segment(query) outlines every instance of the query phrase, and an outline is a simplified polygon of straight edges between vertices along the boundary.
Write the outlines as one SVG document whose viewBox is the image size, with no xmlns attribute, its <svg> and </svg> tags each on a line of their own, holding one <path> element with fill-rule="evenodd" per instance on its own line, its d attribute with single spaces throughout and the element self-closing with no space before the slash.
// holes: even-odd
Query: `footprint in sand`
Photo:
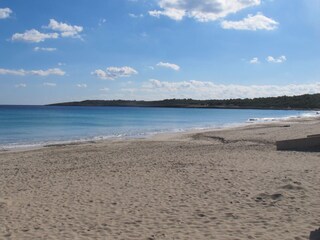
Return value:
<svg viewBox="0 0 320 240">
<path fill-rule="evenodd" d="M 278 201 L 282 199 L 283 197 L 284 196 L 280 193 L 278 193 L 270 194 L 262 193 L 258 195 L 255 199 L 256 202 L 260 202 L 273 201 Z"/>
<path fill-rule="evenodd" d="M 288 184 L 283 186 L 280 188 L 287 190 L 303 190 L 304 188 L 298 185 L 299 186 L 291 184 Z"/>
<path fill-rule="evenodd" d="M 3 199 L 0 198 L 0 209 L 2 209 L 6 208 L 10 205 L 10 201 Z"/>
</svg>

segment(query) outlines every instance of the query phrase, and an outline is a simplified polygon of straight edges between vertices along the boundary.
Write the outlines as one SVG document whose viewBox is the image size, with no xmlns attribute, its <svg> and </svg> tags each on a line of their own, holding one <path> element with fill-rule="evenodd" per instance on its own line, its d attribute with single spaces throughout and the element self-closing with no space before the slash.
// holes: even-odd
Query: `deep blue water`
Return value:
<svg viewBox="0 0 320 240">
<path fill-rule="evenodd" d="M 35 106 L 0 106 L 0 148 L 28 145 L 46 144 L 64 141 L 72 141 L 109 138 L 118 137 L 141 137 L 155 133 L 164 132 L 181 131 L 198 128 L 203 128 L 222 127 L 237 124 L 245 123 L 248 119 L 253 118 L 263 119 L 268 118 L 279 118 L 293 116 L 298 116 L 310 113 L 305 111 L 265 110 L 237 110 L 215 109 L 195 109 L 173 108 L 146 108 L 124 107 L 57 107 Z"/>
</svg>

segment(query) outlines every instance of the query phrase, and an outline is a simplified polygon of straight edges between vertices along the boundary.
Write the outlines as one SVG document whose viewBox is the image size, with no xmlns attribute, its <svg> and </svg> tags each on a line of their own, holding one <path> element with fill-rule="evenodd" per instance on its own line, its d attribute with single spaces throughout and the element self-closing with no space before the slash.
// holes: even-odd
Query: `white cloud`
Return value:
<svg viewBox="0 0 320 240">
<path fill-rule="evenodd" d="M 214 21 L 225 17 L 230 14 L 235 13 L 246 8 L 260 5 L 261 0 L 158 0 L 158 4 L 160 8 L 160 10 L 149 11 L 149 15 L 156 17 L 160 17 L 162 15 L 166 16 L 172 19 L 177 21 L 181 20 L 185 17 L 189 17 L 201 22 Z"/>
<path fill-rule="evenodd" d="M 256 57 L 253 58 L 249 61 L 251 65 L 252 64 L 259 64 L 260 62 L 258 58 Z"/>
<path fill-rule="evenodd" d="M 210 82 L 204 82 L 192 80 L 191 81 L 173 82 L 162 81 L 155 79 L 150 79 L 149 82 L 150 86 L 149 84 L 143 86 L 147 88 L 159 89 L 169 91 L 178 91 L 187 89 L 194 90 L 198 89 L 199 90 L 202 88 L 206 89 L 210 88 L 214 86 L 214 84 Z"/>
<path fill-rule="evenodd" d="M 90 73 L 93 75 L 101 79 L 107 79 L 112 80 L 114 79 L 110 79 L 108 76 L 108 73 L 103 70 L 99 69 L 96 70 Z"/>
<path fill-rule="evenodd" d="M 54 69 L 42 70 L 32 70 L 28 72 L 32 75 L 45 76 L 53 75 L 64 76 L 65 74 L 65 72 L 58 68 L 52 68 Z"/>
<path fill-rule="evenodd" d="M 108 88 L 104 88 L 100 89 L 100 91 L 107 92 L 111 89 Z"/>
<path fill-rule="evenodd" d="M 164 11 L 159 11 L 157 10 L 149 11 L 149 15 L 155 17 L 159 18 L 162 15 L 166 16 L 174 20 L 178 21 L 182 20 L 185 15 L 185 11 L 176 9 L 167 9 Z"/>
<path fill-rule="evenodd" d="M 101 18 L 103 19 L 100 19 L 98 25 L 100 26 L 104 25 L 107 21 L 105 18 Z"/>
<path fill-rule="evenodd" d="M 73 25 L 69 25 L 65 23 L 59 22 L 54 19 L 50 19 L 49 24 L 46 28 L 48 28 L 54 31 L 60 32 L 60 33 L 62 37 L 66 37 L 81 38 L 79 34 L 83 31 L 83 27 L 81 26 Z"/>
<path fill-rule="evenodd" d="M 36 47 L 35 46 L 34 51 L 41 51 L 52 52 L 57 50 L 57 48 L 52 48 L 40 47 Z"/>
<path fill-rule="evenodd" d="M 162 67 L 169 68 L 173 70 L 178 71 L 180 70 L 180 66 L 179 66 L 176 64 L 164 62 L 159 62 L 157 65 L 157 66 Z"/>
<path fill-rule="evenodd" d="M 15 33 L 11 38 L 12 41 L 22 41 L 26 42 L 37 43 L 45 41 L 47 39 L 56 39 L 60 37 L 58 36 L 65 37 L 81 38 L 80 34 L 83 30 L 83 27 L 74 25 L 74 26 L 66 24 L 67 23 L 58 22 L 54 19 L 50 19 L 49 25 L 44 27 L 45 28 L 52 30 L 56 32 L 48 33 L 42 33 L 35 29 L 28 30 L 23 33 Z"/>
<path fill-rule="evenodd" d="M 255 31 L 258 30 L 267 30 L 269 31 L 274 30 L 278 27 L 279 23 L 272 19 L 265 16 L 261 13 L 257 13 L 256 15 L 248 15 L 247 17 L 240 21 L 222 21 L 221 25 L 224 29 L 245 30 Z"/>
<path fill-rule="evenodd" d="M 287 60 L 286 56 L 283 55 L 277 58 L 271 57 L 273 56 L 269 56 L 266 58 L 267 62 L 272 63 L 283 63 Z"/>
<path fill-rule="evenodd" d="M 208 82 L 192 80 L 193 81 L 172 82 L 162 81 L 154 79 L 151 79 L 139 89 L 135 89 L 138 99 L 143 93 L 143 96 L 147 96 L 151 99 L 172 98 L 183 98 L 206 99 L 215 99 L 238 98 L 251 98 L 260 97 L 281 96 L 286 95 L 288 96 L 306 94 L 311 94 L 320 92 L 320 83 L 301 84 L 279 85 L 250 85 L 228 84 L 216 84 L 212 82 Z"/>
<path fill-rule="evenodd" d="M 4 19 L 9 18 L 12 12 L 13 11 L 9 8 L 0 8 L 0 19 Z"/>
<path fill-rule="evenodd" d="M 27 71 L 22 69 L 18 70 L 6 69 L 0 69 L 0 75 L 8 75 L 23 76 L 30 75 L 43 76 L 56 75 L 61 76 L 65 75 L 65 72 L 58 68 L 52 68 L 54 69 L 42 70 L 31 70 Z"/>
<path fill-rule="evenodd" d="M 139 14 L 129 13 L 129 16 L 132 18 L 142 18 L 145 16 L 143 14 Z"/>
<path fill-rule="evenodd" d="M 61 66 L 65 66 L 67 64 L 65 63 L 60 62 L 56 65 Z"/>
<path fill-rule="evenodd" d="M 24 83 L 19 83 L 21 84 L 17 84 L 16 83 L 15 88 L 25 88 L 28 86 Z"/>
<path fill-rule="evenodd" d="M 79 88 L 87 88 L 87 84 L 77 84 L 75 85 Z"/>
<path fill-rule="evenodd" d="M 92 72 L 91 74 L 94 75 L 99 78 L 105 80 L 115 80 L 116 78 L 125 77 L 129 77 L 133 75 L 138 74 L 138 72 L 134 69 L 130 67 L 126 66 L 122 67 L 108 67 L 105 71 L 100 69 L 98 69 Z"/>
<path fill-rule="evenodd" d="M 46 82 L 42 84 L 44 85 L 42 86 L 51 87 L 55 87 L 58 85 L 55 83 Z"/>
<path fill-rule="evenodd" d="M 24 76 L 26 75 L 26 71 L 22 69 L 18 70 L 2 69 L 0 69 L 0 75 L 13 75 L 20 76 Z"/>
<path fill-rule="evenodd" d="M 34 29 L 29 30 L 25 31 L 25 33 L 16 33 L 11 37 L 12 41 L 22 41 L 26 42 L 37 43 L 45 41 L 47 39 L 56 39 L 60 36 L 59 35 L 58 33 L 42 33 Z"/>
</svg>

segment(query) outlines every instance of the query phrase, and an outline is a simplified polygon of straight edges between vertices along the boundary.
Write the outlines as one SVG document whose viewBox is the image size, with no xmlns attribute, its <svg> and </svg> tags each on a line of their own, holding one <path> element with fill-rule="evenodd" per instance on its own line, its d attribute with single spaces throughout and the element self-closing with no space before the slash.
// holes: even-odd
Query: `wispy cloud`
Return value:
<svg viewBox="0 0 320 240">
<path fill-rule="evenodd" d="M 100 89 L 100 91 L 107 92 L 111 89 L 105 87 L 105 88 Z"/>
<path fill-rule="evenodd" d="M 24 76 L 26 75 L 26 71 L 22 69 L 18 70 L 4 69 L 0 69 L 0 74 L 3 75 L 13 75 L 20 76 Z"/>
<path fill-rule="evenodd" d="M 164 62 L 160 62 L 156 65 L 159 67 L 169 68 L 173 70 L 178 71 L 180 70 L 180 66 L 176 64 L 172 63 Z"/>
<path fill-rule="evenodd" d="M 12 13 L 12 10 L 9 8 L 0 8 L 0 19 L 4 19 L 9 18 Z"/>
<path fill-rule="evenodd" d="M 75 85 L 79 88 L 87 88 L 87 84 L 77 84 Z"/>
<path fill-rule="evenodd" d="M 28 73 L 34 75 L 43 76 L 56 75 L 60 76 L 64 76 L 65 74 L 65 72 L 58 68 L 52 68 L 54 69 L 42 70 L 32 70 L 26 73 Z"/>
<path fill-rule="evenodd" d="M 28 86 L 24 83 L 19 83 L 21 84 L 17 84 L 16 83 L 15 88 L 25 88 Z"/>
<path fill-rule="evenodd" d="M 107 21 L 105 18 L 101 18 L 99 21 L 98 26 L 100 26 L 104 25 Z"/>
<path fill-rule="evenodd" d="M 277 58 L 270 56 L 269 56 L 266 58 L 267 62 L 272 63 L 283 63 L 287 61 L 287 60 L 286 56 L 283 55 Z"/>
<path fill-rule="evenodd" d="M 192 18 L 198 21 L 202 22 L 213 21 L 226 17 L 228 15 L 253 6 L 257 6 L 261 4 L 261 0 L 209 0 L 178 0 L 157 0 L 160 10 L 155 10 L 149 11 L 149 15 L 156 17 L 166 16 L 174 20 L 180 21 L 185 17 Z"/>
<path fill-rule="evenodd" d="M 252 58 L 249 62 L 251 64 L 259 64 L 260 62 L 258 58 L 256 57 Z"/>
<path fill-rule="evenodd" d="M 114 80 L 118 78 L 125 77 L 129 77 L 133 75 L 138 74 L 138 71 L 137 71 L 131 67 L 125 66 L 123 67 L 109 67 L 105 70 L 98 69 L 92 72 L 91 74 L 103 80 Z"/>
<path fill-rule="evenodd" d="M 65 74 L 65 72 L 58 68 L 52 68 L 54 69 L 42 70 L 27 70 L 29 71 L 22 69 L 17 70 L 7 69 L 0 69 L 0 75 L 11 75 L 20 76 L 33 75 L 46 77 L 45 76 L 53 75 L 64 76 Z"/>
<path fill-rule="evenodd" d="M 51 87 L 55 87 L 58 85 L 56 83 L 46 82 L 42 84 L 44 85 L 42 86 Z"/>
<path fill-rule="evenodd" d="M 145 16 L 143 14 L 139 14 L 129 13 L 129 17 L 134 18 L 142 18 Z"/>
<path fill-rule="evenodd" d="M 45 41 L 47 39 L 56 39 L 60 36 L 59 35 L 58 33 L 42 33 L 35 29 L 30 29 L 32 30 L 28 30 L 23 33 L 17 33 L 13 34 L 12 38 L 12 41 L 20 41 L 33 43 L 37 43 Z"/>
<path fill-rule="evenodd" d="M 52 52 L 57 50 L 57 48 L 42 47 L 36 47 L 35 46 L 34 51 L 37 51 L 35 52 L 39 51 Z"/>
<path fill-rule="evenodd" d="M 185 98 L 185 97 L 197 99 L 215 99 L 238 98 L 251 98 L 260 97 L 281 96 L 286 95 L 288 96 L 306 94 L 311 94 L 320 92 L 320 82 L 305 84 L 273 85 L 250 85 L 228 84 L 218 84 L 211 82 L 193 80 L 189 81 L 174 82 L 162 81 L 156 79 L 152 79 L 143 84 L 141 88 L 132 89 L 130 90 L 136 94 L 134 97 L 138 98 L 142 95 L 152 99 L 171 98 Z"/>
<path fill-rule="evenodd" d="M 274 30 L 278 27 L 279 23 L 272 19 L 265 16 L 261 13 L 257 13 L 256 15 L 249 15 L 245 18 L 243 20 L 237 21 L 222 21 L 221 24 L 222 28 L 226 29 L 243 30 L 255 31 L 260 30 L 267 30 L 269 31 Z"/>
<path fill-rule="evenodd" d="M 155 10 L 149 11 L 149 15 L 155 17 L 159 18 L 161 15 L 166 16 L 174 20 L 178 21 L 182 20 L 185 15 L 185 11 L 177 9 L 167 9 L 164 11 Z"/>
</svg>

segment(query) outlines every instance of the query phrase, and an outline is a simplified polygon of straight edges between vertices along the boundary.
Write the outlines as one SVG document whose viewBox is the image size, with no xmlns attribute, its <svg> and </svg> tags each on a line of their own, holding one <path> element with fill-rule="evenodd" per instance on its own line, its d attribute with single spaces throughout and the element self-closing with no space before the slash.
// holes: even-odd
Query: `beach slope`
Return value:
<svg viewBox="0 0 320 240">
<path fill-rule="evenodd" d="M 301 121 L 260 124 L 238 128 L 213 131 L 156 136 L 150 139 L 130 140 L 51 146 L 36 150 L 17 152 L 0 152 L 0 239 L 144 239 L 148 240 L 165 239 L 215 239 L 219 240 L 252 239 L 267 240 L 274 239 L 307 240 L 310 232 L 319 227 L 320 205 L 320 152 L 286 152 L 276 151 L 275 141 L 302 137 L 313 134 L 320 134 L 320 120 L 305 120 Z"/>
</svg>

